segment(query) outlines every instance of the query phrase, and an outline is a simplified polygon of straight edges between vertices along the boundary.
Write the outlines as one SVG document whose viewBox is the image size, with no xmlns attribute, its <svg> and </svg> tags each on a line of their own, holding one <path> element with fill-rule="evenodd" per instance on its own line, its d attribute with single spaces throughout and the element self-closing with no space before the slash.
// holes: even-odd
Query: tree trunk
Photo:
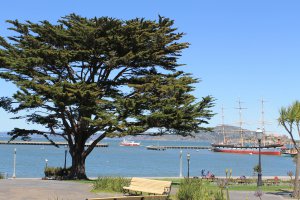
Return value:
<svg viewBox="0 0 300 200">
<path fill-rule="evenodd" d="M 88 179 L 86 175 L 85 168 L 85 162 L 86 158 L 83 154 L 84 148 L 81 152 L 80 149 L 77 149 L 73 152 L 71 152 L 72 159 L 72 163 L 71 172 L 69 178 L 72 179 Z"/>
<path fill-rule="evenodd" d="M 298 179 L 299 181 L 299 176 L 300 160 L 300 152 L 297 153 L 296 167 L 295 178 L 294 187 L 293 196 L 295 197 L 299 197 L 299 184 Z"/>
</svg>

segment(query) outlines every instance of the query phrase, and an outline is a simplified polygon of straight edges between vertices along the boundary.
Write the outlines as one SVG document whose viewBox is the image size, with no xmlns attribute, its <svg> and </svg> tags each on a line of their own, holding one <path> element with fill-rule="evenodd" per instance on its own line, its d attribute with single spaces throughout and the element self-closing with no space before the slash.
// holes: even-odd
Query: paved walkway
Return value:
<svg viewBox="0 0 300 200">
<path fill-rule="evenodd" d="M 92 186 L 88 184 L 85 184 L 69 181 L 41 180 L 41 179 L 5 179 L 0 181 L 0 200 L 64 200 L 84 200 L 87 198 L 113 196 L 111 193 L 103 193 L 99 194 L 91 193 Z M 230 191 L 230 200 L 257 200 L 260 199 L 254 196 L 254 192 L 236 191 Z M 283 193 L 264 193 L 261 200 L 285 200 L 290 199 L 287 193 Z M 174 189 L 171 193 L 175 193 Z"/>
<path fill-rule="evenodd" d="M 90 184 L 84 184 L 68 181 L 41 180 L 33 179 L 14 179 L 16 180 L 8 179 L 0 180 L 0 200 L 60 200 L 84 200 L 87 198 L 97 197 L 97 195 L 90 192 L 88 192 L 92 189 Z"/>
<path fill-rule="evenodd" d="M 230 200 L 258 200 L 260 199 L 253 194 L 256 192 L 249 191 L 230 191 Z M 287 193 L 276 193 L 264 192 L 261 198 L 263 200 L 286 200 L 291 199 Z"/>
</svg>

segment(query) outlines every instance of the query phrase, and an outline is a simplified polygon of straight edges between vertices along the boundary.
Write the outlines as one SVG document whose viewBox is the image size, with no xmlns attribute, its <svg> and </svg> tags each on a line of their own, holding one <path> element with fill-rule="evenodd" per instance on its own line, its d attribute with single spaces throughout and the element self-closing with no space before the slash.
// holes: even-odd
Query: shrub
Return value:
<svg viewBox="0 0 300 200">
<path fill-rule="evenodd" d="M 225 199 L 221 190 L 216 190 L 208 189 L 207 185 L 199 179 L 184 179 L 180 184 L 179 189 L 176 195 L 177 199 L 178 200 L 194 200 L 198 199 L 205 200 L 225 200 Z"/>
<path fill-rule="evenodd" d="M 4 179 L 4 174 L 2 173 L 0 173 L 0 179 Z"/>
<path fill-rule="evenodd" d="M 260 171 L 260 168 L 258 164 L 253 167 L 253 171 L 257 173 Z"/>
<path fill-rule="evenodd" d="M 46 178 L 59 179 L 59 180 L 63 179 L 67 179 L 67 178 L 70 173 L 71 168 L 63 169 L 65 168 L 59 167 L 47 167 L 46 169 L 45 167 L 44 173 Z"/>
<path fill-rule="evenodd" d="M 122 192 L 124 186 L 128 186 L 130 183 L 130 179 L 119 177 L 98 177 L 98 179 L 94 182 L 93 187 L 94 190 L 110 191 L 113 192 Z"/>
</svg>

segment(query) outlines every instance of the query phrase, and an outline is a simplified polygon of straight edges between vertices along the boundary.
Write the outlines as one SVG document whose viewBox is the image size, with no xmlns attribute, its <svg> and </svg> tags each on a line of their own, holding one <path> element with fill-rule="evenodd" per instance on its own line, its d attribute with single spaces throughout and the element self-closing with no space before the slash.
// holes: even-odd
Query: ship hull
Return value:
<svg viewBox="0 0 300 200">
<path fill-rule="evenodd" d="M 215 152 L 229 153 L 242 154 L 259 154 L 259 152 L 258 148 L 237 148 L 239 147 L 231 148 L 222 148 L 214 147 L 212 150 Z M 265 148 L 261 148 L 261 155 L 271 155 L 280 156 L 281 154 L 281 150 L 276 148 L 271 149 Z"/>
<path fill-rule="evenodd" d="M 140 143 L 138 142 L 131 141 L 124 139 L 123 140 L 120 144 L 120 146 L 131 146 L 129 147 L 136 146 L 140 146 Z"/>
</svg>

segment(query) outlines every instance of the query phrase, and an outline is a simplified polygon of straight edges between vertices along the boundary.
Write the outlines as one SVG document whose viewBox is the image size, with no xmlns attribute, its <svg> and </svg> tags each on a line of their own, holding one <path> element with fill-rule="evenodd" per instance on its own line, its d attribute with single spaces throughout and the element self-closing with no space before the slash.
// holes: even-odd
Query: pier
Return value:
<svg viewBox="0 0 300 200">
<path fill-rule="evenodd" d="M 149 150 L 156 150 L 160 151 L 158 150 L 174 149 L 211 149 L 211 147 L 209 146 L 156 146 L 152 145 L 154 146 L 147 146 L 146 148 Z"/>
<path fill-rule="evenodd" d="M 0 145 L 54 145 L 50 142 L 36 141 L 10 141 L 12 142 L 4 141 L 0 141 Z M 99 143 L 98 145 L 97 143 L 95 147 L 106 147 L 110 146 L 106 143 Z M 56 145 L 61 146 L 65 146 L 69 144 L 66 142 L 55 142 Z M 90 144 L 86 144 L 85 147 L 90 146 Z"/>
</svg>

